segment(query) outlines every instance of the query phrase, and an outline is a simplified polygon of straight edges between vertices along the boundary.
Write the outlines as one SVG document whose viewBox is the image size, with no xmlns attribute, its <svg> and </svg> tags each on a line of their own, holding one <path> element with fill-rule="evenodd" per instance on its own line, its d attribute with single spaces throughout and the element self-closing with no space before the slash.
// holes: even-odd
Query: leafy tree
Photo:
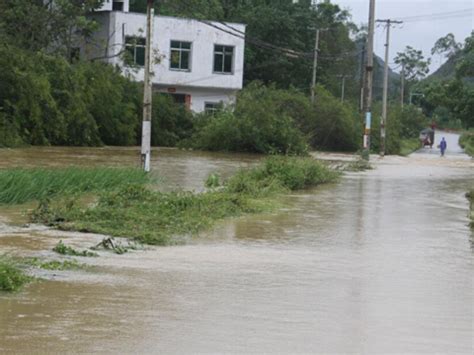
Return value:
<svg viewBox="0 0 474 355">
<path fill-rule="evenodd" d="M 429 66 L 431 62 L 429 58 L 425 60 L 421 50 L 417 50 L 410 46 L 407 46 L 404 52 L 398 52 L 394 60 L 396 64 L 404 64 L 405 68 L 405 76 L 407 80 L 418 80 L 424 78 L 429 72 Z"/>
<path fill-rule="evenodd" d="M 447 57 L 449 58 L 456 54 L 460 51 L 461 47 L 460 43 L 456 42 L 455 37 L 452 33 L 450 33 L 445 36 L 440 38 L 436 41 L 434 46 L 431 51 L 431 55 L 438 54 L 443 54 Z"/>
<path fill-rule="evenodd" d="M 474 77 L 474 31 L 472 31 L 469 37 L 466 38 L 465 43 L 461 52 L 461 58 L 459 63 L 456 69 L 456 74 L 458 78 L 467 77 Z"/>
</svg>

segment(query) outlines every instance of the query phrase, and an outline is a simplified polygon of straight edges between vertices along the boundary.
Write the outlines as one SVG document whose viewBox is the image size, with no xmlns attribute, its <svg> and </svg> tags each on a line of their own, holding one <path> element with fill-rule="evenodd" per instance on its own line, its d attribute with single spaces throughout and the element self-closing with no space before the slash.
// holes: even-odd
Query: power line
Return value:
<svg viewBox="0 0 474 355">
<path fill-rule="evenodd" d="M 472 16 L 473 11 L 472 7 L 468 9 L 459 10 L 453 11 L 440 13 L 436 13 L 420 15 L 411 16 L 403 17 L 398 17 L 397 20 L 402 20 L 405 22 L 415 22 L 429 20 L 441 20 L 453 18 L 469 17 Z"/>
</svg>

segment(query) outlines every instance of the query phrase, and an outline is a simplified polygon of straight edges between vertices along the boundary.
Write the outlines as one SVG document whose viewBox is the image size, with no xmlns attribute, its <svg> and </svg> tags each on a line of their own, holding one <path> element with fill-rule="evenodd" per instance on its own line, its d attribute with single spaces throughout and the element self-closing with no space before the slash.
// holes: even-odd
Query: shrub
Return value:
<svg viewBox="0 0 474 355">
<path fill-rule="evenodd" d="M 314 108 L 308 107 L 306 115 L 300 117 L 301 124 L 303 131 L 309 134 L 310 143 L 313 148 L 340 151 L 355 151 L 360 147 L 362 131 L 361 121 L 358 114 L 351 112 L 347 106 L 343 104 L 326 90 L 322 87 L 318 85 L 316 100 Z"/>
<path fill-rule="evenodd" d="M 183 144 L 197 149 L 267 153 L 299 155 L 307 152 L 306 139 L 298 128 L 294 112 L 287 108 L 281 100 L 282 96 L 289 95 L 299 96 L 299 94 L 291 94 L 272 87 L 266 87 L 259 83 L 253 83 L 239 94 L 235 110 L 226 109 L 211 116 L 202 116 L 197 119 L 196 131 L 190 140 Z"/>
<path fill-rule="evenodd" d="M 178 142 L 188 137 L 192 134 L 193 126 L 193 114 L 182 105 L 175 103 L 170 95 L 164 94 L 156 93 L 153 95 L 152 118 L 152 131 L 151 144 L 154 146 L 167 146 L 172 147 L 176 146 Z"/>
<path fill-rule="evenodd" d="M 16 291 L 22 287 L 23 285 L 31 280 L 31 277 L 25 275 L 23 271 L 11 260 L 3 256 L 0 256 L 0 291 L 5 291 L 9 292 Z"/>
<path fill-rule="evenodd" d="M 471 130 L 471 131 L 463 133 L 460 137 L 459 142 L 460 146 L 464 149 L 466 153 L 473 157 L 474 157 L 474 130 Z"/>
</svg>

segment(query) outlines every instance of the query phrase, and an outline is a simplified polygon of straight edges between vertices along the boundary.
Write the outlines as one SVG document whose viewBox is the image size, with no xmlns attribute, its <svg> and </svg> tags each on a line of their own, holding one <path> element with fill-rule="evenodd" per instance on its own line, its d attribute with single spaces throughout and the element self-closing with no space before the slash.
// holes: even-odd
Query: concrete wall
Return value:
<svg viewBox="0 0 474 355">
<path fill-rule="evenodd" d="M 164 92 L 173 92 L 191 95 L 191 109 L 196 112 L 203 112 L 205 102 L 217 103 L 222 101 L 228 104 L 234 102 L 236 92 L 243 88 L 244 48 L 245 42 L 243 38 L 219 30 L 197 20 L 158 16 L 154 16 L 153 46 L 154 56 L 159 61 L 152 66 L 153 75 L 152 80 L 155 89 Z M 143 81 L 144 69 L 135 67 L 131 68 L 124 65 L 121 54 L 124 49 L 126 36 L 132 36 L 145 37 L 146 21 L 146 15 L 142 14 L 112 11 L 113 12 L 100 12 L 93 15 L 100 25 L 100 30 L 94 35 L 94 40 L 85 51 L 88 57 L 100 57 L 107 53 L 107 62 L 122 67 L 125 74 L 138 81 Z M 170 69 L 170 50 L 171 40 L 191 42 L 192 46 L 189 71 L 178 71 Z M 213 72 L 215 44 L 234 46 L 233 70 L 232 74 L 221 74 Z M 245 33 L 245 26 L 241 24 L 227 24 L 233 28 L 212 21 L 212 24 L 234 33 Z"/>
<path fill-rule="evenodd" d="M 220 104 L 221 102 L 225 105 L 229 105 L 234 104 L 237 91 L 233 90 L 217 89 L 210 89 L 191 87 L 172 86 L 160 85 L 154 85 L 154 90 L 160 92 L 172 94 L 182 94 L 191 96 L 190 109 L 195 112 L 204 112 L 206 103 Z"/>
<path fill-rule="evenodd" d="M 154 21 L 153 41 L 152 45 L 156 57 L 160 58 L 160 63 L 154 65 L 152 69 L 154 73 L 153 82 L 159 84 L 209 88 L 217 88 L 238 90 L 242 88 L 243 82 L 244 48 L 244 39 L 229 34 L 214 28 L 196 20 L 159 16 L 155 16 Z M 110 30 L 114 32 L 113 45 L 112 51 L 118 52 L 123 49 L 125 36 L 134 36 L 145 37 L 146 15 L 135 13 L 111 12 Z M 170 70 L 170 40 L 176 40 L 192 42 L 191 71 L 180 71 Z M 218 74 L 213 72 L 214 50 L 214 44 L 234 46 L 233 74 Z M 143 80 L 144 70 L 140 69 L 128 71 L 138 82 Z M 245 26 L 241 24 L 232 24 L 238 31 L 245 32 Z M 119 57 L 113 59 L 114 64 L 123 65 Z M 212 23 L 215 25 L 227 29 L 222 24 Z"/>
</svg>

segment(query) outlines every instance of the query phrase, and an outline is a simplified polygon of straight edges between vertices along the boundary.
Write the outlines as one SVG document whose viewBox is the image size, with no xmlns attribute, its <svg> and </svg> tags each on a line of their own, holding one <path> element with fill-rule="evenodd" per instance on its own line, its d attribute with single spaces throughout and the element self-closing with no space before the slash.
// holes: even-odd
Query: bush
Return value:
<svg viewBox="0 0 474 355">
<path fill-rule="evenodd" d="M 464 149 L 467 154 L 473 157 L 474 157 L 474 130 L 471 130 L 471 131 L 463 133 L 460 137 L 459 142 L 460 146 Z"/>
<path fill-rule="evenodd" d="M 11 292 L 16 291 L 22 287 L 23 285 L 31 280 L 31 277 L 25 275 L 21 269 L 11 260 L 3 256 L 0 256 L 0 291 L 4 291 Z"/>
<path fill-rule="evenodd" d="M 288 154 L 295 155 L 306 154 L 307 150 L 306 139 L 298 128 L 296 120 L 296 113 L 284 104 L 282 98 L 290 96 L 298 99 L 300 94 L 288 92 L 271 87 L 266 87 L 259 83 L 252 83 L 239 94 L 235 110 L 225 109 L 211 116 L 203 115 L 197 118 L 196 131 L 190 139 L 183 144 L 197 149 L 263 153 L 276 154 Z"/>
<path fill-rule="evenodd" d="M 362 139 L 362 127 L 359 114 L 353 113 L 348 108 L 321 86 L 318 86 L 316 100 L 314 108 L 308 107 L 306 115 L 300 117 L 301 124 L 303 131 L 309 134 L 311 147 L 319 149 L 341 151 L 356 151 L 360 146 Z"/>
<path fill-rule="evenodd" d="M 408 148 L 401 142 L 404 140 L 408 140 L 412 138 L 417 138 L 421 130 L 427 127 L 429 123 L 428 119 L 423 114 L 416 106 L 405 106 L 402 110 L 401 106 L 395 106 L 389 106 L 386 128 L 385 154 L 399 154 L 402 152 L 402 148 Z M 371 150 L 378 153 L 380 149 L 380 128 L 381 106 L 380 104 L 376 104 L 373 110 L 371 144 Z"/>
<path fill-rule="evenodd" d="M 170 95 L 164 94 L 156 93 L 153 95 L 152 118 L 152 131 L 151 144 L 154 146 L 163 146 L 174 147 L 182 140 L 191 136 L 193 128 L 193 114 L 182 105 L 175 103 Z"/>
<path fill-rule="evenodd" d="M 287 190 L 297 190 L 333 181 L 339 175 L 335 172 L 330 170 L 311 158 L 279 157 L 272 157 L 265 160 L 261 166 L 248 170 L 242 170 L 227 181 L 225 191 L 233 193 L 241 193 L 248 194 L 253 196 L 266 195 L 270 193 Z"/>
</svg>

